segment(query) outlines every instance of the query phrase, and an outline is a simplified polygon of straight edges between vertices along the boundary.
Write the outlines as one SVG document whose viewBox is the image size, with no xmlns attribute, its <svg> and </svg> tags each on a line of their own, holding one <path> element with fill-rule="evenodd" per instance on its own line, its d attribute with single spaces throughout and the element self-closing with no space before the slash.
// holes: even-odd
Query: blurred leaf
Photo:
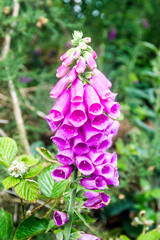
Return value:
<svg viewBox="0 0 160 240">
<path fill-rule="evenodd" d="M 24 154 L 18 157 L 18 161 L 23 161 L 25 163 L 26 167 L 30 167 L 36 165 L 39 161 L 39 159 L 37 159 L 32 155 L 28 155 Z"/>
<path fill-rule="evenodd" d="M 38 179 L 38 181 L 40 189 L 44 195 L 50 198 L 57 198 L 63 194 L 69 182 L 69 178 L 68 180 L 64 180 L 60 182 L 55 182 L 52 177 L 51 174 L 51 173 L 56 167 L 56 165 L 50 165 L 44 170 L 43 170 Z"/>
<path fill-rule="evenodd" d="M 126 237 L 128 236 L 122 235 L 120 236 L 120 240 L 130 240 L 130 238 Z"/>
<path fill-rule="evenodd" d="M 11 238 L 12 236 L 13 238 L 13 229 L 14 231 L 13 227 L 12 220 L 12 215 L 9 213 L 5 212 L 3 208 L 1 208 L 0 211 L 0 239 L 3 240 L 10 240 Z"/>
<path fill-rule="evenodd" d="M 143 43 L 142 41 L 142 45 L 150 49 L 151 50 L 152 50 L 156 53 L 158 53 L 158 51 L 157 47 L 153 44 L 149 42 L 144 41 Z"/>
<path fill-rule="evenodd" d="M 5 178 L 3 182 L 3 185 L 6 191 L 8 188 L 14 187 L 16 185 L 20 182 L 20 178 L 16 178 L 12 176 L 8 176 L 10 177 Z"/>
<path fill-rule="evenodd" d="M 29 201 L 31 202 L 35 202 L 39 195 L 39 190 L 38 185 L 35 181 L 31 180 L 21 180 L 19 184 L 15 186 L 15 191 L 19 196 L 19 197 Z"/>
<path fill-rule="evenodd" d="M 32 155 L 35 155 L 37 152 L 35 148 L 38 147 L 45 147 L 44 143 L 42 142 L 44 141 L 35 141 L 37 142 L 33 142 L 30 147 Z"/>
<path fill-rule="evenodd" d="M 41 172 L 44 167 L 42 164 L 39 164 L 30 168 L 29 169 L 27 172 L 28 173 L 25 173 L 23 177 L 25 178 L 29 178 L 33 177 L 37 175 Z"/>
<path fill-rule="evenodd" d="M 57 227 L 56 223 L 55 225 L 53 218 L 51 221 L 50 219 L 48 226 L 46 230 L 46 232 L 50 231 L 51 229 Z"/>
<path fill-rule="evenodd" d="M 70 239 L 68 240 L 79 240 L 77 239 L 81 238 L 82 235 L 77 231 L 78 232 L 74 232 L 70 234 Z"/>
<path fill-rule="evenodd" d="M 160 231 L 156 230 L 153 230 L 145 234 L 141 234 L 138 238 L 137 240 L 159 240 L 160 238 Z"/>
<path fill-rule="evenodd" d="M 49 152 L 46 148 L 40 147 L 36 147 L 37 152 L 44 158 L 48 161 L 52 162 L 56 160 L 50 152 L 50 150 Z"/>
<path fill-rule="evenodd" d="M 49 222 L 45 219 L 39 219 L 35 217 L 29 217 L 20 223 L 16 231 L 14 238 L 14 240 L 21 240 L 26 239 L 30 237 L 32 237 L 39 234 L 40 233 L 44 232 L 46 230 L 48 223 Z"/>
<path fill-rule="evenodd" d="M 76 209 L 74 209 L 74 211 L 79 218 L 84 224 L 84 225 L 90 229 L 90 227 L 88 223 L 87 223 L 85 219 L 80 212 Z"/>
<path fill-rule="evenodd" d="M 16 142 L 12 139 L 7 137 L 1 137 L 0 140 L 0 162 L 7 166 L 8 168 L 14 159 L 16 155 L 18 150 L 17 151 L 17 146 Z"/>
</svg>

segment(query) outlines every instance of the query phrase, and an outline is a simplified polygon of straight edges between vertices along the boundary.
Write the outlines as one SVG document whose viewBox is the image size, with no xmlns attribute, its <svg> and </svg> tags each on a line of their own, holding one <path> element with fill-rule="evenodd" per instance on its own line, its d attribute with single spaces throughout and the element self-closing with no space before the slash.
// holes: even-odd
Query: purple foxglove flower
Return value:
<svg viewBox="0 0 160 240">
<path fill-rule="evenodd" d="M 73 167 L 69 166 L 60 166 L 56 167 L 53 171 L 52 174 L 51 174 L 53 178 L 56 182 L 61 182 L 59 181 L 65 180 L 69 178 L 73 170 Z"/>
<path fill-rule="evenodd" d="M 77 47 L 73 56 L 74 59 L 78 59 L 79 58 L 81 53 L 81 49 L 78 47 Z"/>
<path fill-rule="evenodd" d="M 67 57 L 67 59 L 66 57 L 62 63 L 63 66 L 67 67 L 72 64 L 73 60 L 74 59 L 70 56 Z"/>
<path fill-rule="evenodd" d="M 93 235 L 89 234 L 82 234 L 81 238 L 77 239 L 80 240 L 101 240 L 99 238 Z"/>
<path fill-rule="evenodd" d="M 53 131 L 51 132 L 55 132 L 60 124 L 61 124 L 61 121 L 54 121 L 52 118 L 52 116 L 55 116 L 52 114 L 48 114 L 50 115 L 45 116 L 45 118 L 47 121 L 49 125 L 51 130 Z"/>
<path fill-rule="evenodd" d="M 103 193 L 87 192 L 83 195 L 88 198 L 89 198 L 84 204 L 85 207 L 91 209 L 99 209 L 109 204 L 110 200 L 110 198 L 107 194 Z"/>
<path fill-rule="evenodd" d="M 90 178 L 83 178 L 80 182 L 83 187 L 90 190 L 95 190 L 97 189 L 104 190 L 107 184 L 106 183 L 105 179 L 101 176 L 92 175 Z"/>
<path fill-rule="evenodd" d="M 95 59 L 97 59 L 97 55 L 95 51 L 93 49 L 92 52 L 92 57 Z"/>
<path fill-rule="evenodd" d="M 69 56 L 67 52 L 63 54 L 62 54 L 60 58 L 61 61 L 65 60 L 65 59 Z"/>
<path fill-rule="evenodd" d="M 103 163 L 106 156 L 105 156 L 104 152 L 99 152 L 101 151 L 97 152 L 97 150 L 93 148 L 91 149 L 90 150 L 87 155 L 94 165 L 98 165 Z"/>
<path fill-rule="evenodd" d="M 149 21 L 148 23 L 148 19 L 142 19 L 142 23 L 145 28 L 149 28 L 150 26 Z"/>
<path fill-rule="evenodd" d="M 107 117 L 103 112 L 102 114 L 95 116 L 91 114 L 88 114 L 88 116 L 91 122 L 92 127 L 93 127 L 99 130 L 103 130 L 106 129 L 107 125 L 108 126 L 109 117 Z"/>
<path fill-rule="evenodd" d="M 54 214 L 54 218 L 53 216 L 54 221 L 57 226 L 61 226 L 65 224 L 67 221 L 67 214 L 64 212 L 59 211 L 55 211 Z"/>
<path fill-rule="evenodd" d="M 88 44 L 91 42 L 91 38 L 89 37 L 85 37 L 83 40 Z"/>
<path fill-rule="evenodd" d="M 90 159 L 85 156 L 76 156 L 75 159 L 75 163 L 80 172 L 85 175 L 89 175 L 93 173 L 95 169 Z"/>
<path fill-rule="evenodd" d="M 77 64 L 76 69 L 77 73 L 83 73 L 85 71 L 86 67 L 85 61 L 84 58 L 80 58 Z"/>
<path fill-rule="evenodd" d="M 86 84 L 84 87 L 84 97 L 86 104 L 88 108 L 88 112 L 94 115 L 98 115 L 102 113 L 103 111 L 103 106 L 101 104 L 98 96 L 94 89 L 90 85 Z"/>
<path fill-rule="evenodd" d="M 63 119 L 68 110 L 70 106 L 70 97 L 71 99 L 70 93 L 70 89 L 69 89 L 63 93 L 56 102 L 52 109 L 51 109 L 50 113 L 54 114 L 52 116 L 53 121 L 59 121 Z"/>
<path fill-rule="evenodd" d="M 109 135 L 110 133 L 110 137 L 115 137 L 116 136 L 119 129 L 120 123 L 117 121 L 113 121 L 113 123 L 108 130 L 110 131 Z M 105 133 L 105 132 L 104 131 L 104 133 Z"/>
<path fill-rule="evenodd" d="M 110 137 L 106 137 L 105 134 L 101 139 L 99 144 L 97 148 L 97 151 L 103 151 L 104 152 L 111 147 L 112 143 L 112 142 Z"/>
<path fill-rule="evenodd" d="M 105 86 L 109 88 L 111 88 L 112 84 L 100 70 L 96 69 L 94 69 L 93 72 L 96 77 L 100 79 L 98 80 Z"/>
<path fill-rule="evenodd" d="M 106 130 L 105 128 L 104 131 L 103 131 L 106 136 L 108 137 L 109 133 L 110 135 L 111 129 L 111 128 L 113 124 L 115 121 L 110 118 L 109 117 L 107 128 L 106 126 Z"/>
<path fill-rule="evenodd" d="M 74 103 L 78 103 L 83 102 L 83 94 L 84 92 L 83 85 L 82 81 L 77 78 L 74 82 L 71 87 L 71 102 Z"/>
<path fill-rule="evenodd" d="M 83 155 L 89 152 L 90 150 L 88 146 L 84 141 L 84 138 L 82 134 L 80 128 L 77 136 L 73 138 L 73 149 L 76 155 Z"/>
<path fill-rule="evenodd" d="M 74 162 L 74 154 L 73 150 L 69 149 L 67 149 L 59 151 L 57 155 L 56 156 L 57 160 L 64 165 L 72 165 Z"/>
<path fill-rule="evenodd" d="M 78 73 L 77 73 L 75 68 L 72 68 L 68 74 L 66 75 L 66 79 L 67 78 L 69 83 L 72 83 L 77 77 Z"/>
<path fill-rule="evenodd" d="M 94 70 L 97 66 L 96 62 L 90 53 L 87 53 L 86 56 L 86 61 L 89 68 L 93 70 L 93 68 Z"/>
<path fill-rule="evenodd" d="M 103 135 L 102 132 L 98 131 L 98 130 L 91 126 L 91 125 L 88 121 L 83 125 L 82 129 L 85 140 L 85 141 L 89 146 L 94 147 L 98 146 L 99 143 Z"/>
<path fill-rule="evenodd" d="M 109 179 L 105 178 L 105 180 L 108 186 L 109 185 L 113 185 L 117 187 L 119 187 L 119 176 L 118 171 L 116 168 L 114 174 L 112 178 L 107 178 Z"/>
<path fill-rule="evenodd" d="M 69 148 L 70 148 L 70 140 L 65 137 L 61 132 L 61 131 L 58 130 L 55 135 L 52 139 L 52 140 L 54 143 L 58 148 L 58 149 L 63 150 Z"/>
<path fill-rule="evenodd" d="M 106 152 L 105 154 L 104 163 L 110 163 L 113 167 L 117 167 L 117 156 L 116 152 L 112 153 Z"/>
<path fill-rule="evenodd" d="M 53 88 L 50 93 L 51 97 L 50 95 L 51 98 L 55 99 L 59 97 L 60 97 L 60 96 L 67 88 L 69 84 L 68 81 L 69 80 L 65 77 L 64 77 L 60 79 Z"/>
<path fill-rule="evenodd" d="M 86 108 L 83 102 L 78 104 L 71 103 L 70 113 L 69 120 L 71 123 L 72 124 L 76 127 L 79 127 L 83 125 L 87 120 L 86 112 Z"/>
<path fill-rule="evenodd" d="M 101 100 L 101 102 L 104 107 L 104 111 L 111 117 L 115 119 L 119 118 L 120 116 L 120 104 L 117 102 L 115 102 L 109 98 L 106 100 Z"/>
<path fill-rule="evenodd" d="M 108 179 L 113 177 L 114 175 L 114 170 L 113 166 L 109 163 L 104 163 L 106 164 L 103 164 L 95 166 L 95 170 L 94 174 L 96 175 L 100 175 Z"/>
<path fill-rule="evenodd" d="M 117 32 L 115 28 L 112 28 L 109 32 L 108 37 L 109 35 L 109 38 L 111 41 L 114 40 L 117 34 Z"/>
<path fill-rule="evenodd" d="M 78 135 L 78 129 L 71 124 L 69 120 L 69 112 L 65 117 L 63 122 L 59 129 L 59 133 L 63 135 L 65 138 L 70 139 Z"/>
<path fill-rule="evenodd" d="M 57 72 L 56 77 L 59 78 L 64 77 L 69 70 L 69 67 L 68 67 L 61 65 L 57 70 Z"/>
</svg>

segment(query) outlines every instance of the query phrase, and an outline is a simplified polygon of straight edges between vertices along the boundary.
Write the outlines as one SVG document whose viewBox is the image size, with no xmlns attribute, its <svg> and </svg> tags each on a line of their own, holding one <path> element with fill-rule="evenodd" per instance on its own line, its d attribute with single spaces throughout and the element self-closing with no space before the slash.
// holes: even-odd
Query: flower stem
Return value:
<svg viewBox="0 0 160 240">
<path fill-rule="evenodd" d="M 69 218 L 66 224 L 65 223 L 64 234 L 65 240 L 69 240 L 70 236 L 71 229 L 72 225 L 74 210 L 76 195 L 77 187 L 76 187 L 72 190 L 69 204 L 68 212 L 69 214 Z M 76 179 L 78 174 L 78 172 L 77 168 L 76 168 L 73 173 L 72 180 L 72 182 L 73 184 Z"/>
</svg>

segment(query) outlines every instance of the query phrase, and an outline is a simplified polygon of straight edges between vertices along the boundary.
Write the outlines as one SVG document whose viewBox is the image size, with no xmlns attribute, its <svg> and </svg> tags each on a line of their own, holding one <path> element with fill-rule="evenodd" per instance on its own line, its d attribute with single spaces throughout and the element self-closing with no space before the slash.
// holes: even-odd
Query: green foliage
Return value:
<svg viewBox="0 0 160 240">
<path fill-rule="evenodd" d="M 45 159 L 48 161 L 52 162 L 54 159 L 55 161 L 55 159 L 51 153 L 50 151 L 43 147 L 36 147 L 37 152 Z"/>
<path fill-rule="evenodd" d="M 18 195 L 20 197 L 31 202 L 35 202 L 39 195 L 39 190 L 38 185 L 35 181 L 31 180 L 21 180 L 19 184 L 15 186 L 15 191 Z"/>
<path fill-rule="evenodd" d="M 45 231 L 47 227 L 48 223 L 49 222 L 45 219 L 39 219 L 35 217 L 29 217 L 20 223 L 16 231 L 14 238 L 14 240 L 18 240 L 29 239 L 27 238 L 32 237 L 41 233 Z"/>
<path fill-rule="evenodd" d="M 37 175 L 43 170 L 44 166 L 41 164 L 39 164 L 31 168 L 28 169 L 30 170 L 26 171 L 28 172 L 24 174 L 24 178 L 28 178 L 35 177 Z"/>
<path fill-rule="evenodd" d="M 44 170 L 43 170 L 38 179 L 38 181 L 40 189 L 44 195 L 50 198 L 57 198 L 61 196 L 64 192 L 68 184 L 69 180 L 65 180 L 60 182 L 55 182 L 51 176 L 51 172 L 55 169 L 56 165 L 50 165 Z"/>
<path fill-rule="evenodd" d="M 32 155 L 28 155 L 24 154 L 18 157 L 18 161 L 23 161 L 25 163 L 26 167 L 30 167 L 36 165 L 39 161 L 39 159 L 37 159 Z"/>
<path fill-rule="evenodd" d="M 8 176 L 10 177 L 5 178 L 3 182 L 3 185 L 6 191 L 8 188 L 14 187 L 16 185 L 20 182 L 20 178 L 16 178 L 12 176 Z"/>
<path fill-rule="evenodd" d="M 17 146 L 16 142 L 12 139 L 7 137 L 3 137 L 3 139 L 1 136 L 0 141 L 0 162 L 7 166 L 8 168 L 14 159 L 16 155 L 18 150 L 17 151 Z"/>
<path fill-rule="evenodd" d="M 11 238 L 12 236 L 13 238 L 13 231 L 12 216 L 10 213 L 5 212 L 3 208 L 1 208 L 0 211 L 0 239 L 3 240 L 10 240 Z"/>
<path fill-rule="evenodd" d="M 145 234 L 141 234 L 138 238 L 137 240 L 159 240 L 160 238 L 160 231 L 156 230 L 151 230 L 153 231 L 148 232 Z"/>
</svg>

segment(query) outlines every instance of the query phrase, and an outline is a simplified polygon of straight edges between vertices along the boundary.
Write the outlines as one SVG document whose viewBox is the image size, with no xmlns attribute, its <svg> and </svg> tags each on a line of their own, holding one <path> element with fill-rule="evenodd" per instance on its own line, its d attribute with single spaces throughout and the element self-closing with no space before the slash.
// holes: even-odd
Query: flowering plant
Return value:
<svg viewBox="0 0 160 240">
<path fill-rule="evenodd" d="M 117 163 L 117 157 L 116 153 L 105 152 L 112 146 L 112 139 L 117 133 L 119 126 L 119 122 L 115 120 L 120 117 L 120 104 L 114 100 L 117 94 L 113 93 L 110 89 L 112 85 L 110 81 L 104 76 L 102 72 L 97 69 L 97 64 L 95 60 L 97 56 L 94 50 L 88 45 L 91 41 L 90 37 L 83 38 L 82 32 L 75 31 L 71 43 L 74 47 L 69 50 L 60 57 L 62 64 L 57 70 L 56 76 L 60 79 L 50 92 L 52 98 L 57 100 L 46 119 L 54 135 L 52 140 L 59 150 L 56 157 L 60 164 L 52 172 L 52 178 L 57 182 L 68 179 L 72 173 L 71 189 L 72 188 L 68 210 L 68 221 L 67 214 L 59 211 L 55 212 L 54 217 L 55 224 L 59 226 L 65 224 L 64 231 L 64 239 L 69 240 L 70 238 L 75 203 L 76 195 L 79 184 L 88 190 L 83 194 L 86 199 L 83 206 L 90 209 L 99 209 L 110 203 L 110 196 L 104 192 L 108 185 L 112 185 L 119 186 Z M 98 239 L 97 237 L 91 236 L 83 233 L 79 240 L 92 239 Z"/>
</svg>

